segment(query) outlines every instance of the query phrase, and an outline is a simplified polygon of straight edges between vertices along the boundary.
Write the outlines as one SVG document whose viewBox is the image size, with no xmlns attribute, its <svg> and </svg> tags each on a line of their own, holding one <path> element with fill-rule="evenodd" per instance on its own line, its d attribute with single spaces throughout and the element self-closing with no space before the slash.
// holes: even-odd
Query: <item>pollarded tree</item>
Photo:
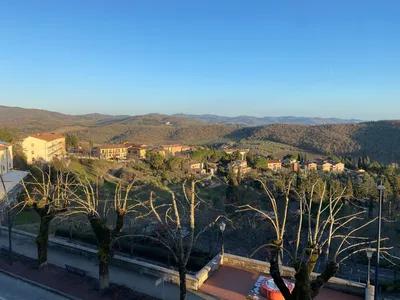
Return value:
<svg viewBox="0 0 400 300">
<path fill-rule="evenodd" d="M 263 215 L 272 225 L 275 230 L 275 238 L 269 244 L 259 247 L 255 252 L 267 246 L 270 250 L 270 273 L 275 283 L 286 300 L 308 300 L 315 299 L 323 287 L 338 271 L 340 264 L 346 259 L 359 252 L 364 251 L 377 241 L 371 240 L 360 232 L 374 222 L 376 218 L 368 221 L 364 221 L 367 210 L 355 211 L 349 214 L 340 214 L 344 205 L 342 199 L 345 189 L 337 188 L 328 192 L 326 183 L 318 180 L 305 189 L 299 190 L 293 186 L 293 180 L 287 180 L 285 195 L 285 204 L 283 209 L 278 209 L 278 202 L 264 182 L 260 181 L 263 189 L 270 200 L 273 210 L 273 215 L 268 214 L 254 205 L 247 204 L 239 207 L 238 212 L 253 211 Z M 287 287 L 281 275 L 280 258 L 282 252 L 290 259 L 290 263 L 295 271 L 295 285 L 292 291 Z M 311 275 L 318 260 L 323 258 L 324 270 L 314 279 Z M 291 202 L 291 195 L 296 195 L 298 208 L 295 214 L 289 213 L 289 206 Z M 387 254 L 388 247 L 383 247 L 383 253 Z"/>
<path fill-rule="evenodd" d="M 85 178 L 78 178 L 75 184 L 74 191 L 70 191 L 73 195 L 73 200 L 74 205 L 71 205 L 71 214 L 84 214 L 87 218 L 96 237 L 98 245 L 99 275 L 99 289 L 104 290 L 108 288 L 110 283 L 109 276 L 109 263 L 114 255 L 113 244 L 118 238 L 124 225 L 124 217 L 129 213 L 138 213 L 137 208 L 146 204 L 139 200 L 133 199 L 130 194 L 136 181 L 134 180 L 128 184 L 124 184 L 122 180 L 116 183 L 115 191 L 113 200 L 100 200 L 99 195 L 99 184 L 94 184 Z M 115 221 L 112 225 L 107 221 L 111 210 L 115 216 Z"/>
<path fill-rule="evenodd" d="M 71 194 L 68 191 L 68 186 L 73 182 L 73 178 L 72 174 L 56 171 L 50 167 L 45 171 L 39 167 L 35 167 L 33 172 L 29 175 L 28 180 L 21 180 L 24 191 L 23 200 L 14 208 L 21 208 L 21 212 L 25 208 L 31 208 L 40 216 L 40 227 L 36 240 L 38 251 L 38 263 L 39 267 L 44 267 L 47 263 L 48 241 L 50 224 L 53 219 L 61 216 L 67 212 L 70 201 Z"/>
<path fill-rule="evenodd" d="M 210 228 L 213 227 L 220 218 L 218 215 L 211 223 L 206 221 L 206 225 L 199 230 L 196 226 L 197 219 L 196 212 L 201 204 L 206 204 L 198 196 L 195 189 L 196 182 L 193 178 L 190 182 L 190 194 L 187 193 L 186 181 L 182 184 L 182 188 L 184 199 L 177 199 L 175 193 L 167 187 L 163 187 L 171 196 L 171 201 L 157 201 L 155 194 L 151 191 L 148 209 L 150 214 L 158 223 L 162 229 L 162 232 L 154 231 L 155 236 L 150 236 L 136 235 L 139 237 L 144 237 L 162 244 L 165 248 L 169 250 L 174 259 L 176 265 L 178 269 L 180 280 L 180 299 L 183 300 L 187 298 L 186 277 L 186 267 L 192 252 L 193 247 L 200 236 Z"/>
</svg>

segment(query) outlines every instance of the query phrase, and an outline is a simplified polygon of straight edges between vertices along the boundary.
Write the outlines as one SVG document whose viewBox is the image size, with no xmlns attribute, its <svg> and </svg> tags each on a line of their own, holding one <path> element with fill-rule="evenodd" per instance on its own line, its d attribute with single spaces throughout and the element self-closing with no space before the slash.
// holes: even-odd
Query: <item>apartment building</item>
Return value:
<svg viewBox="0 0 400 300">
<path fill-rule="evenodd" d="M 22 146 L 27 158 L 27 162 L 30 163 L 40 160 L 48 162 L 52 160 L 57 157 L 63 157 L 66 153 L 66 149 L 65 138 L 63 135 L 55 133 L 41 133 L 39 134 L 31 135 L 26 138 L 22 141 Z"/>
<path fill-rule="evenodd" d="M 164 150 L 166 154 L 170 154 L 174 155 L 183 153 L 191 149 L 191 147 L 185 145 L 179 144 L 174 144 L 170 145 L 160 145 L 160 149 Z"/>
<path fill-rule="evenodd" d="M 125 160 L 127 159 L 128 151 L 128 147 L 130 147 L 126 144 L 111 144 L 107 145 L 103 145 L 95 148 L 94 151 L 95 157 L 96 155 L 99 159 L 112 160 Z"/>
<path fill-rule="evenodd" d="M 13 158 L 12 145 L 8 143 L 1 141 L 0 142 L 0 174 L 5 174 L 9 172 L 13 169 Z"/>
</svg>

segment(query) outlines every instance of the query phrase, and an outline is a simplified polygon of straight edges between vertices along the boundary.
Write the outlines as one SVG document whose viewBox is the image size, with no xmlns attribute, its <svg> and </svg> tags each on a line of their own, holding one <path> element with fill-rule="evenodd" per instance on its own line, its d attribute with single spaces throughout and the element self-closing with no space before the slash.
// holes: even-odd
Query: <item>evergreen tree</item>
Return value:
<svg viewBox="0 0 400 300">
<path fill-rule="evenodd" d="M 353 188 L 352 180 L 351 177 L 349 177 L 347 182 L 346 185 L 345 195 L 343 196 L 348 199 L 352 199 L 354 195 Z"/>
</svg>

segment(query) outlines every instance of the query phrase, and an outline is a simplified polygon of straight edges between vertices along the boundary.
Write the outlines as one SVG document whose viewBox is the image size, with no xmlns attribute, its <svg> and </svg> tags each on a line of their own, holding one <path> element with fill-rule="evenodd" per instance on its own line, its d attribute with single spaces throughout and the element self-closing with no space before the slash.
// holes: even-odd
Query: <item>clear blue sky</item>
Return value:
<svg viewBox="0 0 400 300">
<path fill-rule="evenodd" d="M 337 0 L 333 1 L 313 0 L 183 0 L 75 1 L 5 0 L 0 2 L 0 104 L 5 105 L 40 108 L 76 114 L 94 112 L 117 114 L 172 113 L 207 113 L 225 115 L 239 115 L 274 116 L 283 115 L 337 117 L 367 119 L 400 119 L 400 0 Z"/>
</svg>

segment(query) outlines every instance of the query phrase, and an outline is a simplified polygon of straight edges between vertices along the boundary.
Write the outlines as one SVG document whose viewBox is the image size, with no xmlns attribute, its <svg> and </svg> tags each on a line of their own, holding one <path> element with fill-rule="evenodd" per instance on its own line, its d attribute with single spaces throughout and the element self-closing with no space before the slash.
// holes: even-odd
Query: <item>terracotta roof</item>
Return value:
<svg viewBox="0 0 400 300">
<path fill-rule="evenodd" d="M 7 149 L 7 147 L 3 145 L 0 144 L 0 151 Z"/>
<path fill-rule="evenodd" d="M 47 141 L 52 141 L 57 139 L 66 138 L 63 135 L 55 133 L 40 133 L 38 134 L 30 135 L 30 137 L 31 137 L 42 140 Z"/>
<path fill-rule="evenodd" d="M 275 163 L 281 163 L 281 161 L 279 160 L 268 160 L 267 162 L 268 164 Z"/>
<path fill-rule="evenodd" d="M 128 148 L 128 146 L 123 144 L 107 144 L 109 145 L 103 145 L 98 147 L 101 149 L 108 149 L 123 148 Z"/>
</svg>

